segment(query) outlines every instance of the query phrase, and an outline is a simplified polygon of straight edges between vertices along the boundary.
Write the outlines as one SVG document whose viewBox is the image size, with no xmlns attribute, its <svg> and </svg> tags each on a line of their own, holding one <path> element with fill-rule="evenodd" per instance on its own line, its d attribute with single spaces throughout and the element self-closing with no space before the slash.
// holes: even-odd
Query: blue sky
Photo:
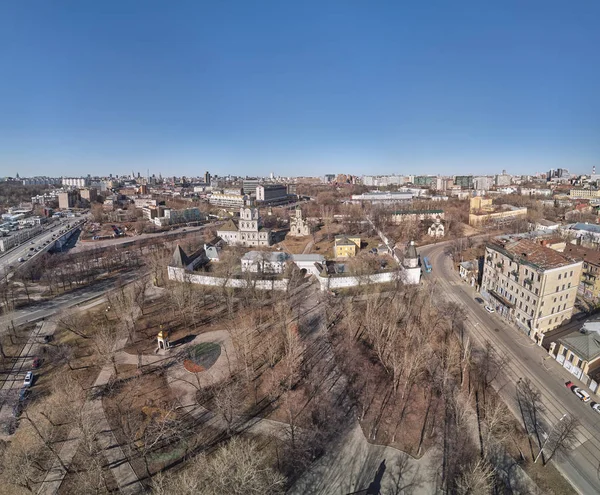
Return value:
<svg viewBox="0 0 600 495">
<path fill-rule="evenodd" d="M 530 173 L 560 167 L 587 173 L 595 163 L 600 167 L 600 1 L 528 1 L 386 2 L 192 1 L 162 2 L 133 0 L 12 2 L 0 2 L 0 176 L 101 174 L 137 171 L 168 175 L 196 175 L 204 172 L 242 174 L 321 175 L 325 173 L 495 173 L 504 168 L 513 173 Z"/>
</svg>

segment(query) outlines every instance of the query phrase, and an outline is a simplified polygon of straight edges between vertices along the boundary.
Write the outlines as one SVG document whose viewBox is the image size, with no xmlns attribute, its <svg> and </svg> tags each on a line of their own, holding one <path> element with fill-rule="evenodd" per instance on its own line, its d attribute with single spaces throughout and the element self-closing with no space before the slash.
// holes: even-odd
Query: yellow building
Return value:
<svg viewBox="0 0 600 495">
<path fill-rule="evenodd" d="M 570 197 L 576 198 L 591 199 L 595 199 L 600 198 L 600 190 L 594 189 L 571 189 L 569 192 Z"/>
<path fill-rule="evenodd" d="M 485 198 L 481 196 L 475 196 L 470 199 L 470 212 L 477 212 L 485 210 L 492 210 L 492 198 Z"/>
<path fill-rule="evenodd" d="M 361 245 L 361 241 L 360 237 L 340 236 L 336 236 L 335 241 L 334 250 L 334 254 L 336 258 L 350 257 L 354 257 L 359 249 Z"/>
</svg>

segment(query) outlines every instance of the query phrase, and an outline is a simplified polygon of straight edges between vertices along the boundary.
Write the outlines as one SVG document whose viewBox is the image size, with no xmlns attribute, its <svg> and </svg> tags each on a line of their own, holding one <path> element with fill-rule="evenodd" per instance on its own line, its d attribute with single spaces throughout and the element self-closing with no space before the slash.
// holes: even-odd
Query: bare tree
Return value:
<svg viewBox="0 0 600 495">
<path fill-rule="evenodd" d="M 544 466 L 556 455 L 563 456 L 567 456 L 575 445 L 577 440 L 576 435 L 576 431 L 579 425 L 578 420 L 570 415 L 566 415 L 558 421 L 550 433 L 546 443 L 541 450 Z M 544 458 L 543 452 L 545 448 L 548 453 L 548 456 Z"/>
<path fill-rule="evenodd" d="M 492 493 L 493 485 L 493 469 L 485 460 L 480 459 L 468 465 L 459 476 L 456 485 L 456 493 L 459 495 L 486 495 Z"/>
</svg>

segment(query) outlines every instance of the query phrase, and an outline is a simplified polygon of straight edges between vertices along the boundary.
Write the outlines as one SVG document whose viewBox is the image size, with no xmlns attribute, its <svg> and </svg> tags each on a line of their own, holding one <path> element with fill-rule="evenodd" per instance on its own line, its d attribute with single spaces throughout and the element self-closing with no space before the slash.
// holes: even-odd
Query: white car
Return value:
<svg viewBox="0 0 600 495">
<path fill-rule="evenodd" d="M 31 371 L 27 372 L 27 373 L 23 383 L 24 388 L 25 387 L 31 387 L 31 384 L 32 386 L 34 376 L 32 372 Z"/>
<path fill-rule="evenodd" d="M 488 313 L 493 313 L 495 312 L 494 308 L 488 305 L 487 306 L 486 304 L 485 309 Z"/>
</svg>

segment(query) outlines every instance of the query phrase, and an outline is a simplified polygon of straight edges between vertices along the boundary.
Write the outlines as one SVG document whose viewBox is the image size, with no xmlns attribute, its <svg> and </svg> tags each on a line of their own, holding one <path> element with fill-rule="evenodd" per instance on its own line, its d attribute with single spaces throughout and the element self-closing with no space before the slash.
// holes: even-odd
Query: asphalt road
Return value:
<svg viewBox="0 0 600 495">
<path fill-rule="evenodd" d="M 33 258 L 42 251 L 37 251 L 34 249 L 43 246 L 46 241 L 52 241 L 52 235 L 56 234 L 58 237 L 58 232 L 69 224 L 72 226 L 81 220 L 81 218 L 65 218 L 45 229 L 39 234 L 33 238 L 7 252 L 0 257 L 0 274 L 5 271 L 10 271 L 9 266 L 15 268 L 22 263 L 17 260 L 21 257 L 27 260 L 30 254 Z"/>
<path fill-rule="evenodd" d="M 578 384 L 576 378 L 559 365 L 544 349 L 533 343 L 529 337 L 494 314 L 488 314 L 475 299 L 479 294 L 460 279 L 457 273 L 452 267 L 451 259 L 445 252 L 446 246 L 438 244 L 421 248 L 419 254 L 428 256 L 433 266 L 432 272 L 423 276 L 428 279 L 437 283 L 448 300 L 463 304 L 468 313 L 465 326 L 475 345 L 483 345 L 486 340 L 492 342 L 497 352 L 510 358 L 510 362 L 502 375 L 497 381 L 496 388 L 516 417 L 520 419 L 519 409 L 516 397 L 516 384 L 520 378 L 528 377 L 541 393 L 541 398 L 544 409 L 541 418 L 545 431 L 549 432 L 566 412 L 580 421 L 577 446 L 567 459 L 556 460 L 555 464 L 578 492 L 584 494 L 600 493 L 600 415 L 587 404 L 579 401 L 573 393 L 565 387 L 565 382 L 570 380 Z"/>
</svg>

